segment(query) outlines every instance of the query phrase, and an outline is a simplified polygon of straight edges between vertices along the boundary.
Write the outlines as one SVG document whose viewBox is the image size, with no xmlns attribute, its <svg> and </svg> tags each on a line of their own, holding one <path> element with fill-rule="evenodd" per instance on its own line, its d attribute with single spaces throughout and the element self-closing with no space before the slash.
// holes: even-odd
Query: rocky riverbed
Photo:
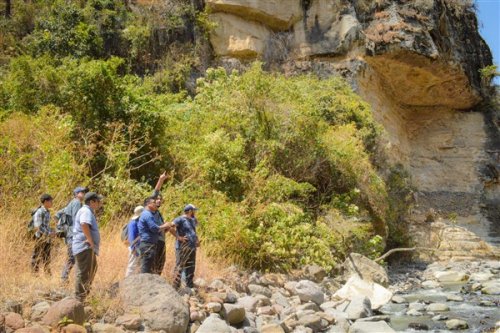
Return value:
<svg viewBox="0 0 500 333">
<path fill-rule="evenodd" d="M 209 281 L 198 279 L 194 290 L 185 289 L 178 293 L 160 276 L 145 274 L 132 276 L 120 283 L 115 297 L 121 301 L 117 315 L 93 319 L 82 304 L 60 292 L 34 303 L 27 308 L 25 304 L 13 302 L 4 305 L 6 311 L 0 317 L 0 332 L 100 332 L 113 333 L 141 331 L 175 333 L 195 332 L 202 333 L 304 333 L 325 332 L 329 333 L 396 332 L 500 332 L 500 261 L 454 262 L 426 264 L 408 264 L 390 267 L 388 275 L 385 268 L 358 254 L 351 254 L 339 275 L 330 278 L 319 266 L 309 266 L 290 275 L 249 273 L 232 268 L 223 273 L 223 277 Z"/>
</svg>

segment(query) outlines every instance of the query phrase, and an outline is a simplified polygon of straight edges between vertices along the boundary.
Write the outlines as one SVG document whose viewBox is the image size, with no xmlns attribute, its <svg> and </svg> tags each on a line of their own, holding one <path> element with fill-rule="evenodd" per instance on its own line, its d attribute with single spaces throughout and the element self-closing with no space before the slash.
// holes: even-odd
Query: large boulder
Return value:
<svg viewBox="0 0 500 333">
<path fill-rule="evenodd" d="M 51 305 L 44 317 L 43 315 L 42 322 L 44 324 L 53 327 L 57 327 L 59 322 L 66 317 L 67 319 L 72 320 L 72 322 L 76 324 L 81 325 L 85 322 L 85 314 L 84 307 L 82 303 L 76 299 L 71 297 L 67 297 Z"/>
<path fill-rule="evenodd" d="M 299 1 L 265 0 L 207 0 L 206 3 L 209 8 L 214 12 L 223 12 L 237 15 L 246 19 L 260 22 L 274 29 L 285 30 L 290 28 L 293 24 L 301 19 L 303 12 Z"/>
<path fill-rule="evenodd" d="M 295 292 L 299 297 L 302 302 L 307 302 L 311 301 L 317 304 L 317 305 L 321 305 L 324 301 L 324 294 L 320 286 L 312 281 L 306 280 L 300 280 L 295 286 Z"/>
<path fill-rule="evenodd" d="M 386 287 L 389 283 L 389 278 L 386 269 L 372 260 L 360 254 L 356 253 L 351 253 L 348 257 L 343 264 L 344 276 L 345 280 L 347 280 L 352 276 L 357 276 L 362 279 L 369 282 L 374 282 Z"/>
<path fill-rule="evenodd" d="M 358 321 L 351 325 L 348 332 L 351 333 L 370 333 L 374 332 L 381 333 L 396 333 L 396 331 L 391 328 L 385 321 L 371 322 L 360 322 Z"/>
<path fill-rule="evenodd" d="M 180 295 L 160 276 L 152 274 L 136 274 L 128 277 L 121 283 L 119 293 L 126 313 L 136 313 L 141 316 L 144 326 L 151 330 L 156 331 L 163 330 L 170 333 L 185 333 L 189 322 L 189 309 L 188 305 Z"/>
<path fill-rule="evenodd" d="M 199 333 L 231 333 L 231 327 L 223 320 L 222 320 L 218 314 L 211 314 L 201 325 L 196 332 Z"/>
<path fill-rule="evenodd" d="M 374 310 L 379 308 L 390 301 L 392 297 L 392 292 L 380 285 L 376 283 L 370 282 L 365 281 L 356 276 L 352 276 L 341 289 L 340 289 L 333 295 L 340 298 L 345 299 L 352 300 L 358 297 L 368 297 L 371 303 L 371 308 Z"/>
</svg>

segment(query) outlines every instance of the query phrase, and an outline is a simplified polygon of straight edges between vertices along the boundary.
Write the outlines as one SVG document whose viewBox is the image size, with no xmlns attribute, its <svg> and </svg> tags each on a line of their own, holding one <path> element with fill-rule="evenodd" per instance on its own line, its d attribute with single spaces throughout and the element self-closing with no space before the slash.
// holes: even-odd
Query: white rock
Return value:
<svg viewBox="0 0 500 333">
<path fill-rule="evenodd" d="M 449 311 L 449 306 L 443 303 L 432 303 L 427 306 L 426 309 L 429 312 L 442 312 Z"/>
<path fill-rule="evenodd" d="M 375 332 L 380 333 L 397 333 L 384 321 L 380 321 L 378 322 L 356 322 L 352 325 L 350 327 L 348 332 L 351 333 L 371 333 Z"/>
<path fill-rule="evenodd" d="M 348 319 L 352 320 L 356 320 L 356 319 L 368 317 L 372 315 L 371 306 L 370 300 L 366 297 L 360 297 L 362 296 L 354 298 L 347 307 L 344 312 L 347 313 Z"/>
<path fill-rule="evenodd" d="M 481 282 L 485 282 L 492 279 L 495 276 L 491 273 L 487 272 L 481 272 L 477 273 L 471 274 L 470 279 L 470 281 Z"/>
<path fill-rule="evenodd" d="M 494 280 L 483 283 L 483 286 L 481 290 L 482 293 L 490 295 L 500 295 L 500 280 L 496 279 L 498 280 Z"/>
<path fill-rule="evenodd" d="M 447 301 L 451 301 L 462 302 L 464 300 L 462 296 L 455 294 L 451 294 L 447 295 Z"/>
<path fill-rule="evenodd" d="M 417 310 L 415 309 L 411 309 L 406 312 L 406 315 L 411 316 L 422 316 L 423 314 Z"/>
<path fill-rule="evenodd" d="M 425 304 L 417 302 L 414 302 L 409 304 L 408 309 L 411 310 L 424 311 L 426 307 Z"/>
<path fill-rule="evenodd" d="M 467 281 L 468 277 L 465 273 L 451 270 L 449 271 L 439 271 L 434 273 L 435 278 L 440 282 L 456 282 Z"/>
<path fill-rule="evenodd" d="M 434 289 L 440 287 L 440 285 L 437 281 L 431 280 L 427 280 L 423 282 L 422 283 L 422 287 L 428 289 Z"/>
<path fill-rule="evenodd" d="M 197 333 L 232 333 L 231 327 L 223 320 L 221 319 L 219 315 L 215 314 L 211 314 L 207 319 L 205 319 L 197 331 Z"/>
<path fill-rule="evenodd" d="M 365 281 L 361 279 L 356 276 L 352 276 L 341 289 L 338 290 L 334 295 L 334 296 L 339 298 L 352 300 L 353 298 L 361 296 L 369 298 L 371 303 L 372 311 L 379 308 L 390 301 L 392 297 L 392 292 L 380 285 L 375 283 Z"/>
<path fill-rule="evenodd" d="M 452 319 L 447 321 L 446 322 L 446 327 L 451 330 L 458 330 L 467 329 L 468 327 L 468 325 L 466 321 L 465 320 L 457 319 Z"/>
</svg>

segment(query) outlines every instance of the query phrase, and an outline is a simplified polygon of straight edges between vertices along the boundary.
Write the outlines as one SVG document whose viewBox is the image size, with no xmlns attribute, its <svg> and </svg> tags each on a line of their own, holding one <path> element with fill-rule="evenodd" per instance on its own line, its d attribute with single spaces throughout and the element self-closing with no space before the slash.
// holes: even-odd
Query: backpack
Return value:
<svg viewBox="0 0 500 333">
<path fill-rule="evenodd" d="M 131 245 L 128 240 L 128 227 L 130 223 L 130 221 L 126 223 L 122 228 L 120 236 L 121 240 L 126 246 L 130 246 Z M 135 219 L 136 223 L 139 221 L 139 217 Z M 136 240 L 134 240 L 134 245 L 136 242 Z"/>
<path fill-rule="evenodd" d="M 71 224 L 72 217 L 65 212 L 65 208 L 63 208 L 56 213 L 55 216 L 57 220 L 56 227 L 56 236 L 60 238 L 65 238 L 67 237 L 69 228 Z"/>
<path fill-rule="evenodd" d="M 35 238 L 34 216 L 35 214 L 42 206 L 41 205 L 36 208 L 31 210 L 31 217 L 28 223 L 27 224 L 27 234 L 29 238 Z"/>
<path fill-rule="evenodd" d="M 129 222 L 127 222 L 122 228 L 120 236 L 121 240 L 124 244 L 128 246 L 129 245 L 128 238 L 128 228 Z"/>
</svg>

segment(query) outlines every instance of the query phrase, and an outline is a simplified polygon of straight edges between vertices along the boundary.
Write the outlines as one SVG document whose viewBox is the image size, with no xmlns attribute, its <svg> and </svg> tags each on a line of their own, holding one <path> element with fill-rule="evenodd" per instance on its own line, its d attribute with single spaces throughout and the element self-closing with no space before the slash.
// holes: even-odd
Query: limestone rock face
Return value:
<svg viewBox="0 0 500 333">
<path fill-rule="evenodd" d="M 234 15 L 222 13 L 217 13 L 210 16 L 217 25 L 210 37 L 210 40 L 217 55 L 230 56 L 241 58 L 251 58 L 263 53 L 266 42 L 271 33 L 270 29 L 260 24 L 253 21 L 248 21 Z"/>
<path fill-rule="evenodd" d="M 410 174 L 415 191 L 415 207 L 408 221 L 413 242 L 419 246 L 440 249 L 434 253 L 418 254 L 425 259 L 464 259 L 499 256 L 500 237 L 493 230 L 498 230 L 500 193 L 498 150 L 498 124 L 475 108 L 486 94 L 489 82 L 480 77 L 479 70 L 492 64 L 491 52 L 479 34 L 476 14 L 468 1 L 442 0 L 399 1 L 387 0 L 333 1 L 329 0 L 206 0 L 217 26 L 211 33 L 210 40 L 219 63 L 228 68 L 244 69 L 250 60 L 260 59 L 271 68 L 289 75 L 314 73 L 322 77 L 342 75 L 371 106 L 375 119 L 385 128 L 388 159 L 392 164 L 401 164 Z M 425 214 L 430 208 L 439 213 L 435 220 L 426 222 Z M 450 215 L 457 217 L 447 221 L 441 220 Z M 435 258 L 424 257 L 430 254 Z"/>
<path fill-rule="evenodd" d="M 145 326 L 154 331 L 164 330 L 173 333 L 185 333 L 189 322 L 189 309 L 187 304 L 181 296 L 160 276 L 151 274 L 138 274 L 127 277 L 120 285 L 120 297 L 123 302 L 125 313 L 135 313 L 140 315 Z"/>
<path fill-rule="evenodd" d="M 222 12 L 234 14 L 244 18 L 247 20 L 257 21 L 266 25 L 273 29 L 282 30 L 289 29 L 293 24 L 301 19 L 303 14 L 299 1 L 265 0 L 207 0 L 206 3 L 214 12 Z"/>
</svg>

